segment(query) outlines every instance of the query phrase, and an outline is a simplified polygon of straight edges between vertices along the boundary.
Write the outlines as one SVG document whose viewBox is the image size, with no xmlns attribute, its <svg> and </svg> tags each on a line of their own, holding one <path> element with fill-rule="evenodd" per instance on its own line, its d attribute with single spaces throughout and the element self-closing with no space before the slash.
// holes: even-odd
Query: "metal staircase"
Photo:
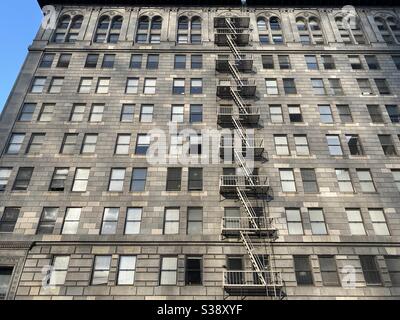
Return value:
<svg viewBox="0 0 400 320">
<path fill-rule="evenodd" d="M 245 102 L 245 98 L 250 98 L 252 94 L 248 88 L 250 81 L 242 77 L 240 66 L 249 59 L 238 48 L 238 44 L 244 45 L 247 38 L 242 36 L 249 25 L 247 18 L 216 18 L 215 24 L 217 31 L 216 41 L 218 45 L 228 46 L 234 59 L 218 60 L 216 66 L 217 70 L 231 75 L 233 82 L 224 78 L 221 90 L 216 94 L 223 98 L 232 99 L 238 110 L 238 114 L 234 114 L 228 107 L 221 107 L 221 118 L 225 121 L 229 120 L 241 142 L 240 147 L 232 144 L 234 161 L 242 169 L 243 175 L 221 176 L 220 187 L 221 193 L 229 192 L 238 198 L 247 217 L 231 218 L 224 218 L 222 224 L 223 235 L 239 237 L 245 248 L 252 266 L 252 270 L 231 270 L 224 272 L 224 289 L 230 295 L 265 295 L 274 298 L 280 298 L 284 296 L 283 283 L 279 272 L 274 271 L 272 242 L 277 239 L 277 231 L 271 218 L 267 218 L 257 215 L 249 195 L 263 195 L 268 192 L 269 184 L 267 177 L 253 174 L 253 170 L 249 166 L 248 159 L 249 151 L 259 150 L 263 151 L 263 140 L 257 140 L 254 136 L 250 136 L 246 133 L 245 126 L 250 124 L 248 120 L 250 113 L 254 111 L 252 105 Z M 269 262 L 266 266 L 257 251 L 268 257 Z M 232 112 L 231 117 L 227 118 L 227 111 Z M 253 116 L 253 120 L 260 120 Z"/>
</svg>

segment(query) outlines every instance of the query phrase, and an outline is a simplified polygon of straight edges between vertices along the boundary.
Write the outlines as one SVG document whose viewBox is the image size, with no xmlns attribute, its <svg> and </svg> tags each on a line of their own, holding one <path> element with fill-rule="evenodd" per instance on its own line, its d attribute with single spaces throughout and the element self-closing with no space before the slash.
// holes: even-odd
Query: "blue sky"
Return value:
<svg viewBox="0 0 400 320">
<path fill-rule="evenodd" d="M 2 110 L 16 79 L 27 54 L 27 49 L 35 36 L 42 18 L 42 14 L 36 0 L 16 0 L 8 1 L 2 0 L 0 3 L 0 10 L 3 14 L 0 20 L 0 40 L 5 44 L 0 51 L 0 111 Z"/>
</svg>

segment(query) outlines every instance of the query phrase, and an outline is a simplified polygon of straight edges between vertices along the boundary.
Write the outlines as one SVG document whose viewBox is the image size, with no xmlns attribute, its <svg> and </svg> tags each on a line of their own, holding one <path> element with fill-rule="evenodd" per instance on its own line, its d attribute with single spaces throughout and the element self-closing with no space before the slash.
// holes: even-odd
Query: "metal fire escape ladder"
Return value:
<svg viewBox="0 0 400 320">
<path fill-rule="evenodd" d="M 250 238 L 247 234 L 242 231 L 240 231 L 240 233 L 241 239 L 245 246 L 247 252 L 250 258 L 250 260 L 254 268 L 261 283 L 266 286 L 267 284 L 266 280 L 263 273 L 265 273 L 266 272 L 265 267 L 261 261 L 258 256 L 253 253 L 255 249 L 254 245 L 252 243 Z"/>
</svg>

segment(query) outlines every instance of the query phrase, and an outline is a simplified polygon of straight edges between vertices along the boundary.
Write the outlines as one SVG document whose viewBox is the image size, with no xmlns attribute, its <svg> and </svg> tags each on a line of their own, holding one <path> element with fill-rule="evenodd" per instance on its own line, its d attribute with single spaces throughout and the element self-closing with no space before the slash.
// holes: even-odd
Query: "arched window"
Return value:
<svg viewBox="0 0 400 320">
<path fill-rule="evenodd" d="M 396 18 L 392 17 L 387 17 L 389 18 L 385 19 L 381 17 L 375 17 L 375 22 L 384 40 L 387 44 L 391 45 L 396 43 L 396 41 L 400 43 L 400 27 L 399 22 Z"/>
<path fill-rule="evenodd" d="M 319 19 L 313 16 L 308 18 L 300 17 L 296 18 L 296 23 L 300 38 L 300 42 L 304 45 L 309 45 L 313 44 L 320 45 L 325 43 L 323 34 Z"/>
<path fill-rule="evenodd" d="M 64 15 L 59 19 L 56 30 L 53 37 L 53 41 L 57 43 L 62 43 L 66 42 L 70 43 L 74 43 L 78 37 L 83 21 L 83 16 L 79 15 L 72 18 L 68 15 Z"/>
<path fill-rule="evenodd" d="M 117 43 L 119 39 L 120 35 L 120 31 L 122 27 L 123 20 L 122 16 L 116 16 L 111 19 L 108 15 L 102 16 L 99 20 L 94 41 L 97 43 Z"/>
<path fill-rule="evenodd" d="M 363 31 L 361 27 L 361 20 L 357 17 L 354 18 L 356 19 L 350 19 L 349 21 L 345 21 L 344 22 L 343 17 L 339 16 L 335 18 L 335 21 L 342 39 L 345 44 L 365 44 L 366 40 Z"/>
<path fill-rule="evenodd" d="M 149 43 L 156 44 L 160 43 L 161 39 L 162 19 L 160 16 L 155 16 L 151 19 L 147 16 L 143 16 L 139 18 L 139 19 L 136 37 L 136 43 Z"/>
<path fill-rule="evenodd" d="M 281 23 L 280 19 L 274 16 L 268 19 L 260 16 L 257 20 L 257 24 L 259 35 L 259 40 L 262 45 L 273 44 L 283 44 L 284 40 L 282 32 Z"/>
<path fill-rule="evenodd" d="M 202 21 L 200 17 L 196 16 L 190 19 L 185 16 L 178 17 L 177 44 L 186 44 L 190 43 L 193 44 L 197 44 L 201 43 L 202 29 Z"/>
</svg>

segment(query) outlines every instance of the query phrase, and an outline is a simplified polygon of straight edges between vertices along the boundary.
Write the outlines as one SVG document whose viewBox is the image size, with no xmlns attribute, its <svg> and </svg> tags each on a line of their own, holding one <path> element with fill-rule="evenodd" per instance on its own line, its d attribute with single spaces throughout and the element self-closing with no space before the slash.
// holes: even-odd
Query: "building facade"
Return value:
<svg viewBox="0 0 400 320">
<path fill-rule="evenodd" d="M 50 19 L 40 27 L 0 119 L 0 299 L 398 299 L 400 295 L 400 96 L 400 7 L 301 7 L 252 5 L 227 7 L 216 1 L 214 6 L 192 6 L 187 3 L 124 1 L 111 5 L 104 1 L 38 1 L 49 10 Z M 158 156 L 148 157 L 155 132 L 166 133 L 164 163 Z M 184 153 L 190 162 L 172 161 Z M 213 138 L 218 144 L 206 147 Z"/>
</svg>

